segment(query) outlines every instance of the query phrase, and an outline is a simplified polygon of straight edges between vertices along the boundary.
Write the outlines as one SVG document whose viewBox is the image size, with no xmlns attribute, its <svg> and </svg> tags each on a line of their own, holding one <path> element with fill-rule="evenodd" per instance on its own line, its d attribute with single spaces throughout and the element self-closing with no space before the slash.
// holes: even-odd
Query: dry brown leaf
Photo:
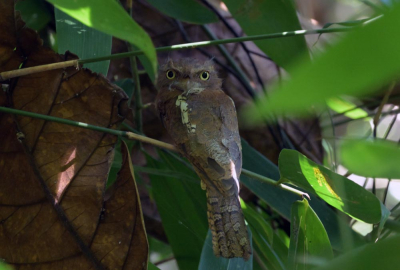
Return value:
<svg viewBox="0 0 400 270">
<path fill-rule="evenodd" d="M 15 116 L 8 114 L 0 114 L 0 257 L 18 269 L 147 269 L 148 247 L 133 177 L 127 161 L 119 176 L 115 193 L 109 201 L 104 202 L 105 186 L 116 140 L 115 136 L 94 131 L 28 117 Z M 127 99 L 123 91 L 111 84 L 102 76 L 85 69 L 68 68 L 64 70 L 54 70 L 21 77 L 10 80 L 7 94 L 0 92 L 0 105 L 41 114 L 49 115 L 115 129 L 123 119 Z M 24 68 L 77 58 L 73 54 L 59 55 L 44 47 L 34 31 L 24 27 L 24 23 L 18 18 L 14 19 L 14 1 L 7 0 L 0 3 L 0 71 L 16 70 L 22 62 Z"/>
</svg>

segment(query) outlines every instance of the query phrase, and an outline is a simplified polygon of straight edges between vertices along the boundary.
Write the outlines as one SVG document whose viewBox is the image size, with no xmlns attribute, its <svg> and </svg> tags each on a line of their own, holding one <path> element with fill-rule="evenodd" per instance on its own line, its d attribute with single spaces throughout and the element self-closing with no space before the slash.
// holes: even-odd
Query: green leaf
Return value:
<svg viewBox="0 0 400 270">
<path fill-rule="evenodd" d="M 148 264 L 148 270 L 160 270 L 160 268 L 159 268 L 150 262 Z"/>
<path fill-rule="evenodd" d="M 400 249 L 400 234 L 380 241 L 374 244 L 366 245 L 351 251 L 315 269 L 318 270 L 349 270 L 360 269 L 365 270 L 388 269 L 396 269 L 400 264 L 400 257 L 398 253 Z"/>
<path fill-rule="evenodd" d="M 153 83 L 155 83 L 156 78 L 156 74 L 152 71 L 152 63 L 148 58 L 143 55 L 138 55 L 137 57 L 145 70 L 147 73 L 147 74 Z M 131 49 L 132 51 L 137 50 L 139 50 L 140 49 L 136 46 L 132 44 L 132 48 Z"/>
<path fill-rule="evenodd" d="M 310 206 L 307 200 L 303 199 L 302 201 L 293 202 L 291 214 L 291 232 L 288 262 L 288 269 L 310 269 L 317 264 L 320 264 L 325 261 L 333 259 L 333 254 L 330 242 L 327 234 L 323 225 L 316 214 Z"/>
<path fill-rule="evenodd" d="M 304 189 L 315 194 L 332 206 L 353 217 L 368 223 L 378 223 L 381 218 L 381 210 L 380 201 L 371 193 L 347 178 L 333 172 L 321 165 L 315 163 L 296 151 L 283 149 L 279 157 L 279 168 L 282 180 L 287 180 Z"/>
<path fill-rule="evenodd" d="M 400 156 L 400 149 L 397 143 L 380 140 L 371 141 L 361 140 L 344 140 L 340 148 L 341 160 L 344 166 L 352 172 L 358 175 L 369 177 L 399 179 L 400 177 L 400 168 L 399 164 Z"/>
<path fill-rule="evenodd" d="M 287 236 L 286 232 L 281 229 L 278 229 L 276 232 L 276 233 L 281 240 L 288 249 L 290 243 L 290 239 L 288 235 Z"/>
<path fill-rule="evenodd" d="M 274 33 L 288 31 L 300 30 L 301 28 L 296 12 L 294 4 L 292 0 L 265 0 L 259 1 L 237 0 L 225 0 L 224 2 L 232 15 L 240 25 L 244 32 L 248 35 L 256 35 Z M 287 69 L 293 60 L 300 55 L 305 55 L 309 58 L 307 46 L 303 35 L 302 36 L 290 37 L 266 40 L 253 41 L 257 46 L 280 66 Z"/>
<path fill-rule="evenodd" d="M 268 117 L 271 113 L 280 115 L 287 113 L 299 115 L 307 113 L 312 105 L 322 105 L 327 98 L 345 94 L 350 95 L 359 95 L 373 91 L 395 79 L 400 72 L 400 51 L 397 46 L 400 42 L 400 19 L 400 5 L 397 5 L 392 11 L 387 13 L 383 17 L 350 32 L 340 41 L 318 57 L 316 57 L 313 63 L 299 61 L 299 65 L 291 71 L 291 79 L 286 82 L 278 89 L 274 89 L 268 97 L 261 97 L 253 107 L 246 109 L 246 115 L 254 123 Z"/>
<path fill-rule="evenodd" d="M 198 177 L 193 176 L 186 173 L 172 170 L 163 169 L 159 169 L 146 167 L 134 166 L 135 171 L 138 172 L 143 172 L 151 175 L 155 175 L 172 177 L 178 179 L 192 182 L 198 184 L 199 180 Z"/>
<path fill-rule="evenodd" d="M 324 225 L 328 233 L 332 245 L 336 250 L 343 251 L 354 245 L 357 246 L 366 243 L 364 239 L 350 228 L 346 220 L 335 212 L 327 204 L 310 194 L 311 199 L 310 203 Z M 274 186 L 269 185 L 242 174 L 239 178 L 243 184 L 281 215 L 287 219 L 290 219 L 291 204 L 298 199 L 299 197 L 287 191 Z M 280 179 L 278 167 L 253 148 L 246 142 L 242 139 L 243 155 L 243 168 L 276 180 Z M 342 241 L 343 237 L 346 241 Z"/>
<path fill-rule="evenodd" d="M 58 42 L 58 53 L 63 54 L 67 51 L 69 51 L 77 55 L 81 59 L 85 59 L 109 55 L 111 54 L 112 40 L 112 36 L 99 31 L 83 24 L 56 8 L 55 11 L 56 26 Z M 105 61 L 86 64 L 83 67 L 90 69 L 94 72 L 100 73 L 107 77 L 110 60 Z"/>
<path fill-rule="evenodd" d="M 167 237 L 171 246 L 180 269 L 197 269 L 199 263 L 204 241 L 207 233 L 208 228 L 206 202 L 205 192 L 200 188 L 200 180 L 196 183 L 171 177 L 167 175 L 162 176 L 150 174 L 153 195 L 157 205 Z M 191 178 L 196 177 L 195 173 L 188 167 L 173 156 L 163 151 L 158 151 L 161 161 L 155 160 L 147 155 L 148 167 L 163 170 L 175 171 L 185 173 Z"/>
<path fill-rule="evenodd" d="M 209 230 L 204 244 L 201 256 L 200 264 L 198 268 L 200 270 L 207 270 L 211 269 L 216 270 L 234 270 L 238 269 L 249 270 L 253 269 L 253 254 L 247 262 L 242 258 L 233 258 L 229 259 L 221 257 L 216 257 L 213 252 L 212 243 L 212 235 L 210 230 Z M 248 229 L 250 240 L 250 245 L 252 245 L 252 235 L 250 230 Z M 182 268 L 185 269 L 196 269 L 194 268 Z"/>
<path fill-rule="evenodd" d="M 269 268 L 274 269 L 285 269 L 285 266 L 287 258 L 288 250 L 285 245 L 281 242 L 280 238 L 275 234 L 271 226 L 263 219 L 259 213 L 258 213 L 248 205 L 247 206 L 242 200 L 241 202 L 243 213 L 250 228 L 252 232 L 253 238 L 253 246 L 261 251 L 258 254 L 260 258 Z"/>
<path fill-rule="evenodd" d="M 98 0 L 81 0 L 77 1 L 63 0 L 47 0 L 50 2 L 57 8 L 84 24 L 88 26 L 131 43 L 144 52 L 144 55 L 148 58 L 152 65 L 152 69 L 147 71 L 150 75 L 150 73 L 156 74 L 157 66 L 157 60 L 154 46 L 149 36 L 126 12 L 116 0 L 103 0 L 100 4 Z"/>
<path fill-rule="evenodd" d="M 44 2 L 40 0 L 26 0 L 24 1 L 18 1 L 15 5 L 16 10 L 20 11 L 22 18 L 26 24 L 26 26 L 35 30 L 38 31 L 42 30 L 51 20 L 52 18 L 50 11 L 46 7 Z"/>
<path fill-rule="evenodd" d="M 196 24 L 205 24 L 212 23 L 218 21 L 216 15 L 210 10 L 203 5 L 196 1 L 192 0 L 146 0 L 155 7 L 161 12 L 173 18 L 186 22 Z"/>
<path fill-rule="evenodd" d="M 360 108 L 355 108 L 357 107 L 355 104 L 348 100 L 342 97 L 332 97 L 334 98 L 330 98 L 327 100 L 327 104 L 330 108 L 338 113 L 344 113 L 344 115 L 350 118 L 355 119 L 366 117 L 368 116 L 368 113 L 364 110 Z"/>
</svg>

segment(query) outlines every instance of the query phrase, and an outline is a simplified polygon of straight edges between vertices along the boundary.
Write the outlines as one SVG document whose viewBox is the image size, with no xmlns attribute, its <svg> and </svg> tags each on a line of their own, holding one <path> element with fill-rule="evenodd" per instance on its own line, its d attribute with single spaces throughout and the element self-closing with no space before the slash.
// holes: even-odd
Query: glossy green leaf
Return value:
<svg viewBox="0 0 400 270">
<path fill-rule="evenodd" d="M 342 97 L 334 97 L 327 100 L 327 105 L 333 110 L 338 113 L 344 113 L 344 115 L 350 118 L 355 119 L 366 117 L 368 116 L 368 113 L 364 110 L 360 108 L 355 108 L 358 106 L 356 105 L 350 101 Z"/>
<path fill-rule="evenodd" d="M 291 233 L 288 260 L 288 269 L 310 269 L 316 265 L 332 259 L 334 257 L 329 239 L 324 227 L 316 214 L 310 206 L 307 200 L 303 199 L 302 201 L 297 201 L 293 203 L 291 213 Z"/>
<path fill-rule="evenodd" d="M 216 270 L 237 270 L 235 269 L 252 270 L 253 268 L 253 254 L 247 262 L 242 258 L 233 258 L 229 259 L 221 257 L 216 257 L 213 252 L 212 243 L 212 235 L 209 229 L 203 248 L 200 263 L 198 269 L 201 270 L 207 270 L 211 269 Z M 248 229 L 250 239 L 250 243 L 252 246 L 252 235 L 250 230 Z M 193 269 L 195 268 L 190 268 Z"/>
<path fill-rule="evenodd" d="M 15 6 L 15 10 L 20 11 L 22 18 L 26 24 L 26 26 L 33 29 L 37 31 L 41 30 L 51 21 L 52 17 L 50 10 L 46 8 L 45 3 L 41 0 L 26 0 L 24 1 L 18 1 Z"/>
<path fill-rule="evenodd" d="M 294 4 L 292 0 L 263 0 L 259 1 L 237 0 L 225 0 L 224 2 L 232 15 L 240 25 L 244 32 L 248 35 L 256 35 L 273 33 L 289 31 L 300 30 L 301 28 L 296 12 Z M 305 41 L 304 36 L 296 36 L 274 39 L 253 41 L 257 46 L 280 66 L 284 68 L 288 68 L 292 61 L 300 55 L 306 55 L 308 59 L 308 49 Z"/>
<path fill-rule="evenodd" d="M 205 24 L 212 23 L 218 21 L 218 20 L 215 14 L 205 6 L 194 0 L 146 0 L 155 7 L 161 12 L 171 17 L 185 22 L 197 24 Z"/>
<path fill-rule="evenodd" d="M 200 188 L 200 180 L 196 183 L 189 181 L 183 180 L 166 175 L 162 176 L 150 174 L 152 193 L 156 202 L 158 210 L 162 219 L 162 223 L 178 264 L 180 269 L 197 269 L 199 264 L 200 258 L 208 228 L 205 192 Z M 147 155 L 148 167 L 163 170 L 175 171 L 185 173 L 192 178 L 196 177 L 192 169 L 188 167 L 173 156 L 163 151 L 158 151 L 161 161 L 155 160 Z"/>
<path fill-rule="evenodd" d="M 55 11 L 56 26 L 58 42 L 58 53 L 63 54 L 67 51 L 69 51 L 77 55 L 81 59 L 85 59 L 109 55 L 111 54 L 112 36 L 99 31 L 93 28 L 87 26 L 56 8 Z M 90 69 L 94 72 L 100 73 L 107 77 L 108 68 L 110 61 L 105 61 L 85 64 L 84 67 Z"/>
<path fill-rule="evenodd" d="M 131 43 L 144 52 L 144 55 L 148 58 L 152 65 L 152 69 L 146 71 L 152 75 L 156 74 L 157 66 L 157 60 L 154 46 L 149 36 L 127 13 L 117 1 L 113 0 L 103 0 L 100 4 L 98 0 L 81 0 L 77 1 L 63 0 L 47 0 L 50 2 L 57 8 L 75 19 L 88 26 Z"/>
<path fill-rule="evenodd" d="M 260 214 L 253 209 L 242 201 L 241 200 L 242 209 L 247 222 L 252 232 L 253 238 L 253 248 L 256 248 L 261 251 L 258 254 L 261 260 L 267 265 L 269 269 L 285 269 L 285 266 L 287 258 L 288 250 L 278 237 L 274 232 L 270 224 L 263 219 Z"/>
<path fill-rule="evenodd" d="M 400 264 L 400 257 L 398 253 L 400 249 L 400 234 L 380 241 L 374 244 L 366 245 L 351 251 L 315 269 L 318 270 L 349 270 L 360 269 L 365 270 L 388 269 L 396 269 Z"/>
<path fill-rule="evenodd" d="M 267 97 L 261 97 L 256 104 L 247 110 L 245 115 L 254 122 L 260 121 L 272 113 L 280 115 L 286 113 L 299 115 L 309 112 L 311 105 L 323 105 L 327 98 L 345 94 L 352 95 L 359 95 L 373 91 L 386 84 L 398 77 L 400 72 L 400 51 L 397 46 L 400 42 L 400 19 L 400 5 L 396 5 L 394 9 L 381 18 L 347 33 L 343 39 L 316 58 L 313 63 L 300 61 L 291 74 L 291 79 L 284 83 L 279 89 L 275 89 L 272 94 Z"/>
<path fill-rule="evenodd" d="M 350 228 L 347 221 L 340 215 L 334 211 L 325 203 L 312 194 L 310 194 L 311 199 L 310 204 L 319 217 L 328 233 L 332 246 L 337 250 L 342 251 L 347 249 L 352 246 L 357 246 L 366 243 L 364 239 Z M 291 206 L 293 202 L 299 199 L 299 197 L 289 192 L 274 186 L 269 185 L 242 174 L 240 178 L 242 183 L 260 198 L 285 218 L 290 219 Z M 246 142 L 242 140 L 243 154 L 243 168 L 276 180 L 280 178 L 278 167 L 253 148 Z M 342 241 L 344 237 L 349 243 Z"/>
<path fill-rule="evenodd" d="M 399 164 L 400 158 L 400 149 L 398 144 L 394 142 L 379 140 L 374 141 L 358 140 L 344 140 L 340 149 L 341 160 L 344 166 L 352 172 L 358 175 L 369 177 L 383 178 L 400 179 L 400 168 Z"/>
<path fill-rule="evenodd" d="M 378 223 L 381 219 L 381 210 L 380 201 L 371 193 L 347 178 L 333 172 L 321 165 L 315 163 L 297 151 L 284 149 L 279 156 L 279 168 L 282 180 L 287 180 L 307 191 L 315 194 L 332 206 L 353 217 L 368 223 Z"/>
</svg>

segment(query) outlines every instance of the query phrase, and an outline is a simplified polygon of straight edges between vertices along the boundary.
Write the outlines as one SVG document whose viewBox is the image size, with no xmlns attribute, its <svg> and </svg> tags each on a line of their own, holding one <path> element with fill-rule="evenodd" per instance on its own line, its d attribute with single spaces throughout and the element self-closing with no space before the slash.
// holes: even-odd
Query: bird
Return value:
<svg viewBox="0 0 400 270">
<path fill-rule="evenodd" d="M 221 89 L 223 81 L 219 78 L 212 59 L 204 61 L 190 58 L 183 58 L 176 60 L 168 59 L 166 63 L 160 67 L 156 85 L 158 92 L 155 103 L 160 119 L 180 153 L 189 160 L 200 179 L 201 188 L 206 191 L 207 203 L 207 217 L 212 236 L 213 251 L 216 256 L 228 258 L 241 257 L 248 261 L 252 253 L 251 246 L 239 199 L 240 186 L 239 181 L 242 165 L 242 151 L 236 110 L 233 100 Z"/>
</svg>

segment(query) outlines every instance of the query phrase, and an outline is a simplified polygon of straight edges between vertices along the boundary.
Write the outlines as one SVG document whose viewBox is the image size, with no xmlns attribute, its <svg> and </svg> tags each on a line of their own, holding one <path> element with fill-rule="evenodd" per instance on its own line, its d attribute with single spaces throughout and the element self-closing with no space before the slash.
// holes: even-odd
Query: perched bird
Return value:
<svg viewBox="0 0 400 270">
<path fill-rule="evenodd" d="M 246 260 L 250 257 L 251 251 L 250 243 L 239 200 L 239 177 L 241 172 L 242 160 L 241 145 L 235 106 L 232 99 L 221 90 L 222 81 L 218 76 L 211 60 L 203 63 L 194 59 L 182 59 L 178 61 L 169 60 L 160 70 L 157 83 L 158 93 L 156 100 L 157 109 L 164 126 L 182 155 L 190 161 L 201 180 L 201 187 L 206 190 L 209 226 L 212 232 L 213 251 L 215 255 L 227 258 L 242 257 Z"/>
</svg>

